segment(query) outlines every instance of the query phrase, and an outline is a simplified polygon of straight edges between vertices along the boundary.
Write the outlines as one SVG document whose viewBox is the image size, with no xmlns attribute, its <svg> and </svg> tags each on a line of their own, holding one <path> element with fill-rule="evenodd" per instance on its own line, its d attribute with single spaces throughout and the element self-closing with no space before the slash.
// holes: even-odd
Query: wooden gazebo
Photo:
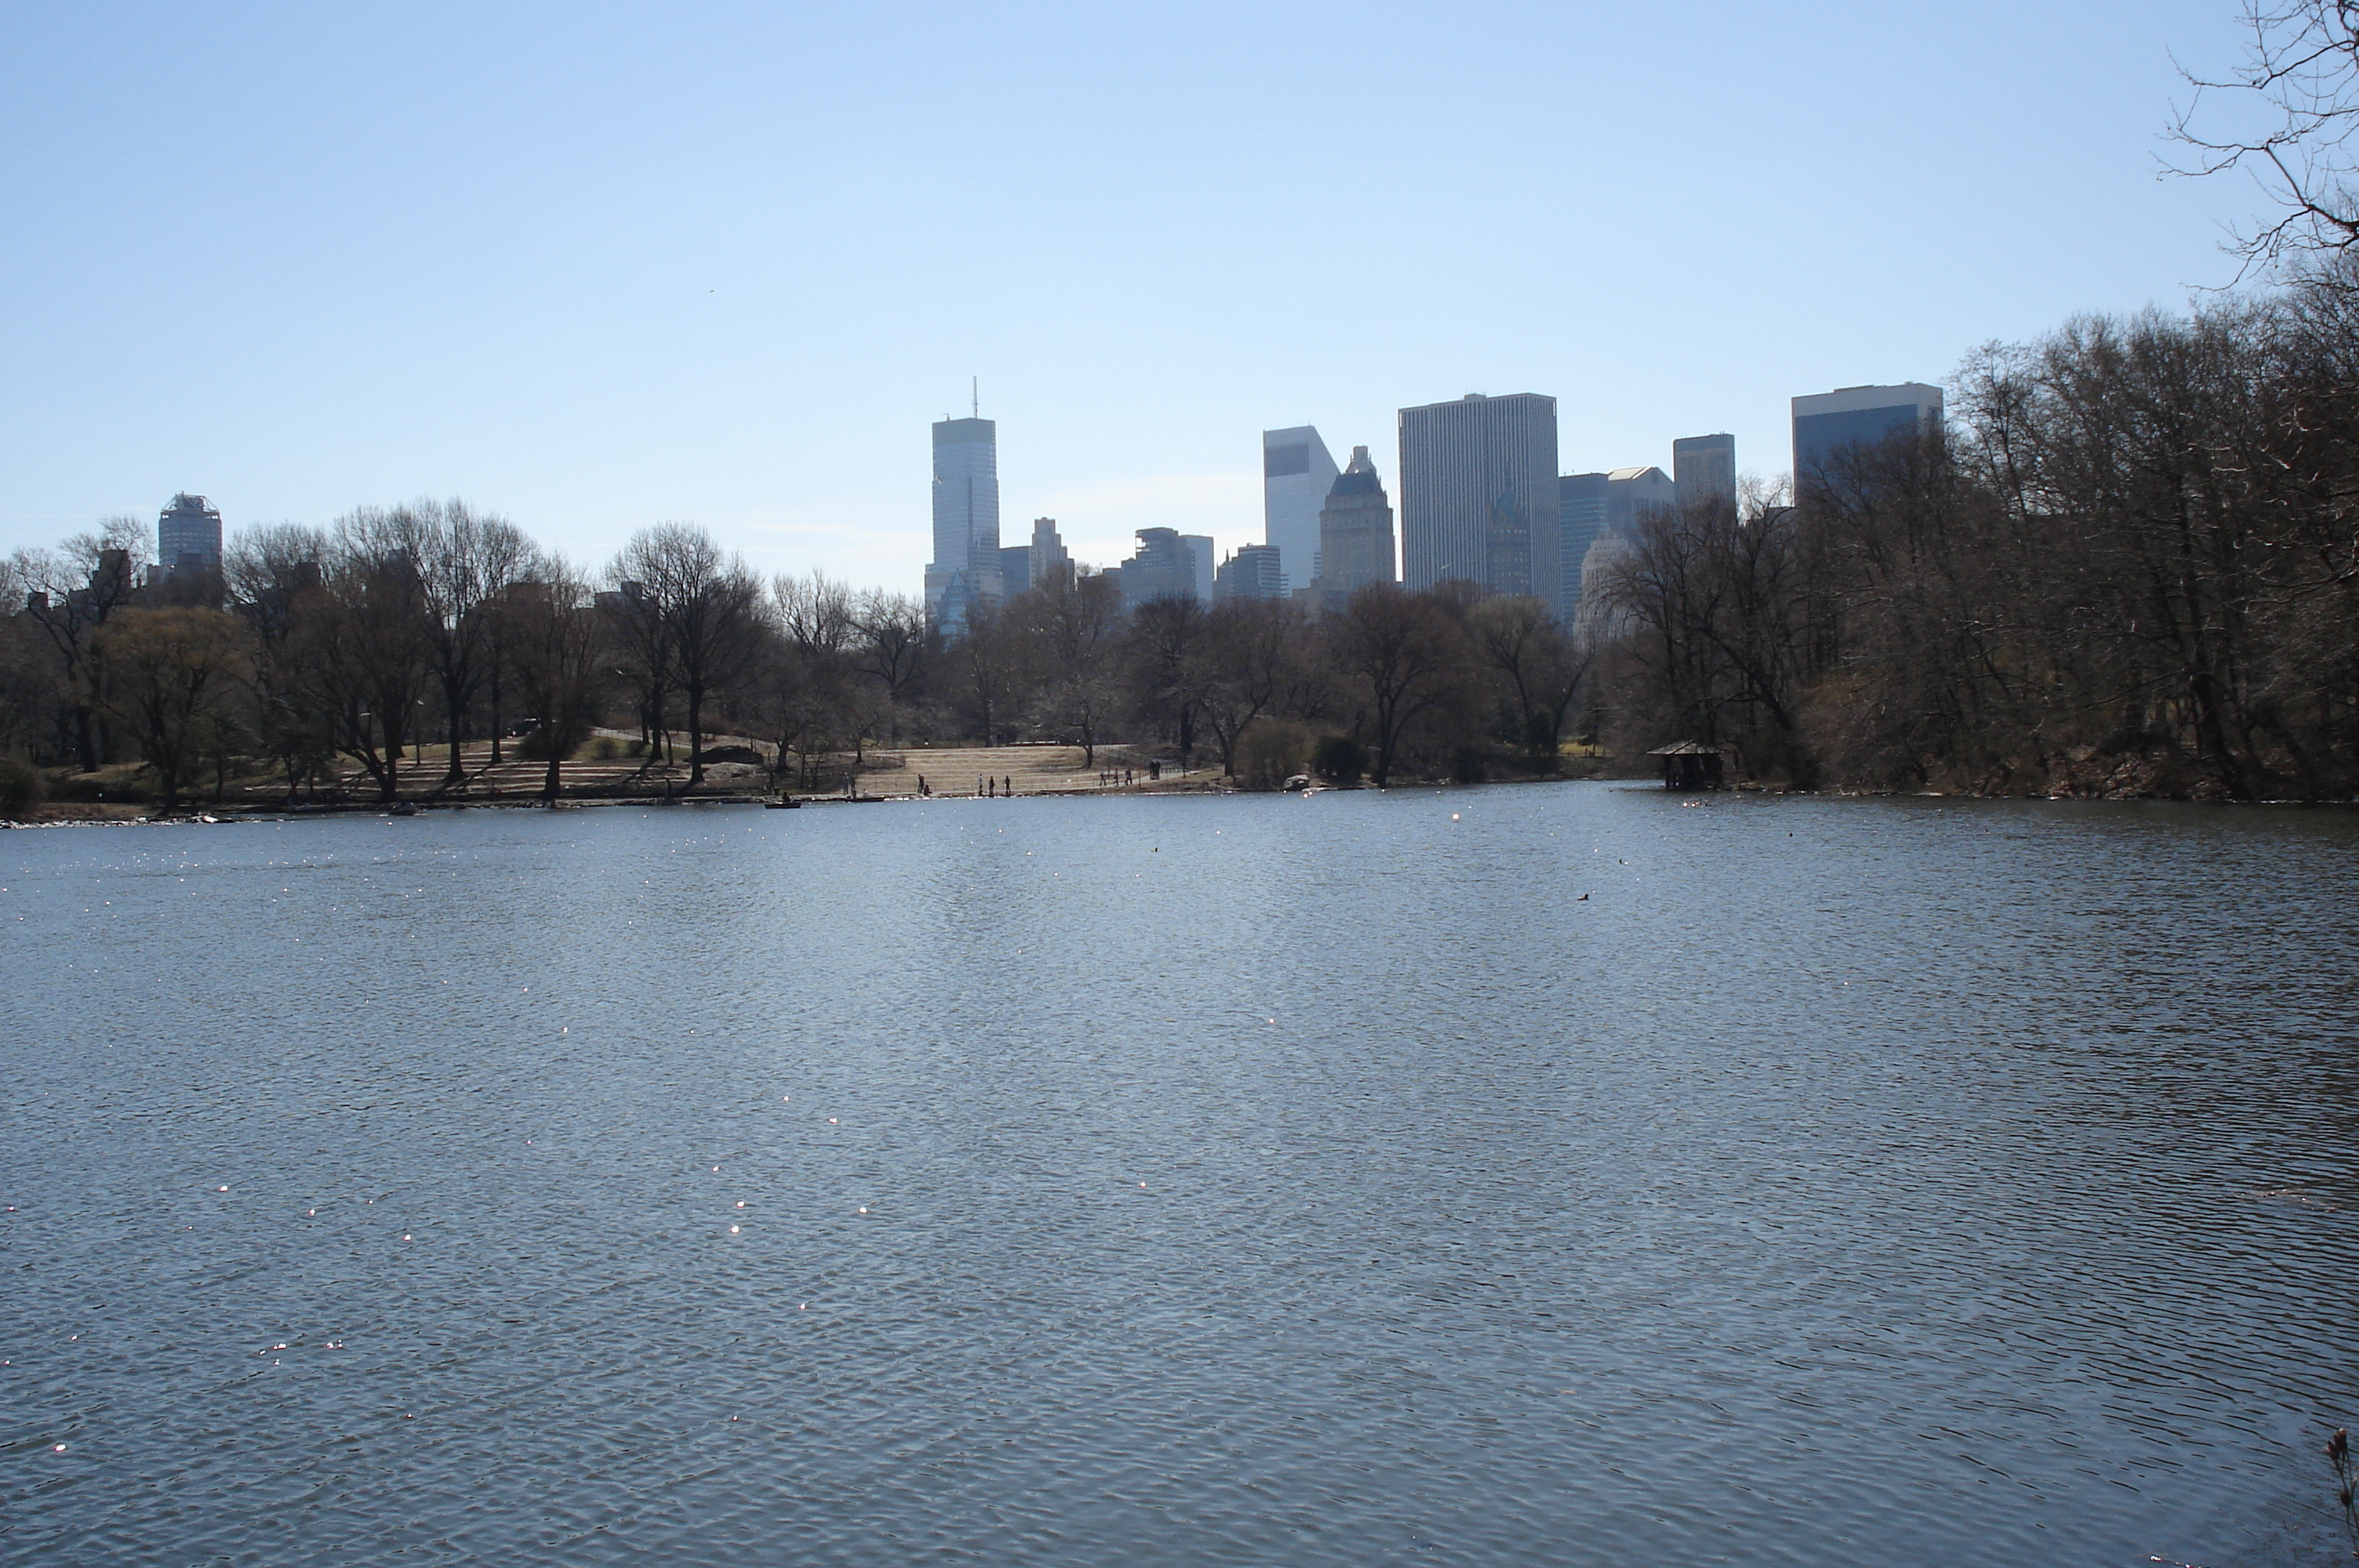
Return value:
<svg viewBox="0 0 2359 1568">
<path fill-rule="evenodd" d="M 1724 787 L 1723 749 L 1690 740 L 1682 740 L 1647 753 L 1663 760 L 1665 788 L 1675 791 L 1717 789 Z"/>
</svg>

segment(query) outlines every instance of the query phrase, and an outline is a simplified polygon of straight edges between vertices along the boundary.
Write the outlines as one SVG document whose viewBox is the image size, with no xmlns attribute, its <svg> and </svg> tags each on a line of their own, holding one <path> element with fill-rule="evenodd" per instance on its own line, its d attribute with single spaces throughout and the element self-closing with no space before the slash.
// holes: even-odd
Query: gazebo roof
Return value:
<svg viewBox="0 0 2359 1568">
<path fill-rule="evenodd" d="M 1647 755 L 1661 757 L 1709 755 L 1715 756 L 1723 755 L 1723 748 L 1704 745 L 1690 740 L 1682 740 L 1668 746 L 1651 750 Z"/>
</svg>

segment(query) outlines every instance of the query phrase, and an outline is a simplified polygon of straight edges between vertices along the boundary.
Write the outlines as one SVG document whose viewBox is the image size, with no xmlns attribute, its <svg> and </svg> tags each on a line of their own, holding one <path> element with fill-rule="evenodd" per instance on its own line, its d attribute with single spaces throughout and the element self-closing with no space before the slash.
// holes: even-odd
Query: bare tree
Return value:
<svg viewBox="0 0 2359 1568">
<path fill-rule="evenodd" d="M 773 580 L 771 611 L 779 646 L 763 663 L 763 683 L 773 689 L 763 696 L 763 713 L 777 735 L 781 758 L 790 745 L 802 759 L 801 773 L 807 783 L 811 776 L 811 758 L 822 750 L 849 750 L 855 771 L 864 763 L 866 741 L 882 712 L 882 700 L 861 676 L 855 663 L 862 639 L 857 602 L 847 586 L 815 571 L 807 576 L 782 575 Z"/>
<path fill-rule="evenodd" d="M 306 703 L 326 726 L 335 749 L 357 761 L 375 782 L 383 800 L 397 798 L 402 747 L 413 737 L 433 678 L 425 597 L 419 580 L 414 517 L 365 506 L 338 520 L 323 590 L 303 601 L 288 655 L 300 675 Z"/>
<path fill-rule="evenodd" d="M 1192 596 L 1158 596 L 1137 606 L 1131 618 L 1129 674 L 1136 707 L 1162 733 L 1169 735 L 1184 763 L 1191 757 L 1196 741 L 1197 699 L 1193 679 L 1207 626 L 1208 610 Z"/>
<path fill-rule="evenodd" d="M 668 521 L 636 533 L 606 572 L 614 583 L 636 582 L 661 632 L 684 699 L 690 749 L 690 788 L 703 781 L 704 710 L 709 700 L 732 689 L 751 667 L 761 648 L 761 589 L 740 557 L 723 552 L 701 527 Z"/>
<path fill-rule="evenodd" d="M 468 713 L 481 688 L 498 670 L 499 599 L 524 577 L 533 549 L 520 530 L 497 515 L 478 513 L 456 496 L 447 502 L 421 501 L 399 513 L 411 528 L 430 658 L 442 695 L 449 754 L 442 788 L 455 788 L 463 777 L 460 750 Z"/>
<path fill-rule="evenodd" d="M 853 609 L 853 639 L 851 655 L 854 670 L 877 684 L 884 695 L 890 744 L 900 745 L 903 713 L 923 690 L 940 654 L 940 639 L 928 627 L 921 599 L 874 588 L 859 596 Z"/>
<path fill-rule="evenodd" d="M 1330 655 L 1365 707 L 1373 737 L 1370 778 L 1380 788 L 1387 784 L 1398 759 L 1403 740 L 1410 726 L 1440 700 L 1460 660 L 1456 626 L 1429 595 L 1410 593 L 1390 583 L 1371 583 L 1353 592 L 1342 611 L 1325 624 Z"/>
<path fill-rule="evenodd" d="M 962 634 L 944 650 L 948 700 L 963 717 L 970 730 L 989 746 L 1006 726 L 1019 703 L 1024 685 L 1024 638 L 1005 610 L 984 604 L 970 607 Z"/>
<path fill-rule="evenodd" d="M 97 702 L 119 722 L 158 779 L 164 810 L 173 810 L 194 767 L 238 701 L 248 652 L 248 633 L 235 617 L 215 609 L 186 608 L 130 609 L 112 618 L 96 637 L 95 657 L 85 669 L 104 678 L 92 681 Z"/>
<path fill-rule="evenodd" d="M 522 697 L 532 705 L 548 754 L 542 793 L 544 800 L 555 801 L 561 789 L 561 761 L 588 736 L 609 662 L 605 642 L 606 622 L 598 615 L 590 585 L 560 559 L 546 558 L 531 570 L 529 580 L 505 594 L 503 636 L 508 662 Z"/>
<path fill-rule="evenodd" d="M 1018 597 L 1009 617 L 1029 636 L 1040 665 L 1039 718 L 1047 724 L 1078 740 L 1084 749 L 1084 767 L 1094 767 L 1095 750 L 1105 740 L 1104 730 L 1121 708 L 1122 693 L 1115 662 L 1125 627 L 1122 605 L 1114 583 L 1100 574 L 1082 574 L 1071 578 L 1054 576 L 1047 585 Z"/>
<path fill-rule="evenodd" d="M 1527 750 L 1533 767 L 1544 772 L 1557 771 L 1565 720 L 1593 656 L 1591 648 L 1579 646 L 1539 599 L 1525 596 L 1490 598 L 1472 606 L 1467 622 L 1483 659 L 1505 685 L 1517 743 Z"/>
<path fill-rule="evenodd" d="M 1234 776 L 1238 739 L 1277 702 L 1307 638 L 1306 616 L 1288 601 L 1233 599 L 1216 605 L 1205 618 L 1203 634 L 1182 678 L 1188 693 L 1220 748 L 1223 775 Z"/>
<path fill-rule="evenodd" d="M 632 692 L 645 746 L 642 772 L 659 760 L 668 760 L 669 701 L 676 685 L 677 664 L 669 627 L 643 581 L 611 576 L 612 590 L 598 596 L 599 610 L 606 624 L 606 643 L 610 652 L 610 676 Z"/>
<path fill-rule="evenodd" d="M 103 697 L 92 669 L 97 636 L 115 612 L 137 603 L 139 569 L 147 559 L 147 528 L 135 517 L 109 518 L 96 530 L 72 536 L 57 550 L 19 550 L 14 559 L 11 573 L 28 598 L 24 609 L 44 631 L 56 655 L 67 701 L 71 748 L 82 771 L 92 771 L 107 760 L 107 748 L 95 700 Z"/>
<path fill-rule="evenodd" d="M 331 546 L 325 531 L 292 523 L 245 529 L 232 540 L 223 559 L 226 585 L 235 612 L 244 617 L 255 639 L 252 679 L 256 735 L 263 749 L 281 765 L 291 798 L 300 779 L 321 767 L 334 751 L 325 724 L 305 701 L 305 684 L 289 654 L 308 602 L 322 593 Z"/>
<path fill-rule="evenodd" d="M 2359 243 L 2359 193 L 2352 137 L 2359 128 L 2359 0 L 2245 0 L 2242 21 L 2247 36 L 2244 63 L 2223 79 L 2181 71 L 2194 93 L 2172 116 L 2169 135 L 2190 153 L 2173 171 L 2200 177 L 2240 169 L 2253 177 L 2279 215 L 2234 237 L 2230 247 L 2247 266 L 2274 264 L 2300 254 L 2348 251 Z M 2207 93 L 2260 108 L 2264 124 L 2255 131 L 2214 132 L 2203 112 Z"/>
</svg>

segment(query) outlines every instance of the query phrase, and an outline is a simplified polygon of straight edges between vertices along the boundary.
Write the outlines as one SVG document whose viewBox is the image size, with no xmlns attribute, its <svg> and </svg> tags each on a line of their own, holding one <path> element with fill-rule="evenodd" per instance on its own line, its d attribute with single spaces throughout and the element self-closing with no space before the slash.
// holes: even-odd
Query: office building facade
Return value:
<svg viewBox="0 0 2359 1568">
<path fill-rule="evenodd" d="M 1346 469 L 1332 483 L 1320 516 L 1320 575 L 1315 584 L 1321 595 L 1344 595 L 1371 583 L 1397 582 L 1393 509 L 1366 447 L 1355 445 Z"/>
<path fill-rule="evenodd" d="M 1676 481 L 1657 466 L 1636 465 L 1603 472 L 1561 476 L 1559 485 L 1562 619 L 1570 626 L 1582 616 L 1583 604 L 1595 594 L 1602 570 L 1623 550 L 1649 517 L 1674 509 L 1684 497 Z"/>
<path fill-rule="evenodd" d="M 1027 554 L 1028 583 L 1032 586 L 1046 586 L 1058 582 L 1071 584 L 1074 575 L 1072 561 L 1052 517 L 1035 518 Z"/>
<path fill-rule="evenodd" d="M 1195 596 L 1200 603 L 1209 606 L 1213 601 L 1215 594 L 1215 582 L 1218 561 L 1214 540 L 1212 536 L 1183 534 L 1181 539 L 1190 551 L 1195 575 Z"/>
<path fill-rule="evenodd" d="M 1027 546 L 1003 546 L 998 551 L 1003 592 L 1009 597 L 1024 593 L 1031 586 L 1030 547 Z"/>
<path fill-rule="evenodd" d="M 1126 608 L 1135 608 L 1158 598 L 1199 598 L 1200 572 L 1198 563 L 1199 540 L 1208 549 L 1210 541 L 1201 536 L 1183 536 L 1169 528 L 1146 528 L 1135 531 L 1138 543 L 1136 554 L 1119 567 L 1121 596 Z"/>
<path fill-rule="evenodd" d="M 1308 586 L 1318 572 L 1319 515 L 1338 470 L 1315 426 L 1264 430 L 1265 543 L 1279 550 L 1281 566 L 1289 593 Z"/>
<path fill-rule="evenodd" d="M 1564 615 L 1560 558 L 1560 514 L 1555 399 L 1532 393 L 1490 397 L 1472 393 L 1460 400 L 1399 410 L 1399 481 L 1403 580 L 1411 589 L 1427 589 L 1445 581 L 1464 580 L 1501 594 L 1535 594 Z"/>
<path fill-rule="evenodd" d="M 1242 600 L 1277 600 L 1287 597 L 1279 550 L 1266 545 L 1247 545 L 1241 548 L 1217 568 L 1214 593 L 1215 601 Z"/>
<path fill-rule="evenodd" d="M 1737 492 L 1734 440 L 1733 434 L 1718 433 L 1674 440 L 1672 475 L 1680 505 L 1700 505 L 1709 498 L 1726 517 L 1735 515 Z"/>
<path fill-rule="evenodd" d="M 1559 486 L 1560 603 L 1572 608 L 1559 613 L 1568 623 L 1582 603 L 1590 551 L 1606 533 L 1608 515 L 1608 475 L 1603 471 L 1560 476 Z"/>
<path fill-rule="evenodd" d="M 1930 431 L 1941 418 L 1941 390 L 1927 384 L 1843 387 L 1828 394 L 1799 396 L 1791 399 L 1794 484 L 1798 501 L 1824 479 L 1829 464 L 1846 451 L 1875 446 L 1901 430 Z"/>
<path fill-rule="evenodd" d="M 158 528 L 158 565 L 160 574 L 168 578 L 176 574 L 218 574 L 223 564 L 223 528 L 221 514 L 205 496 L 181 493 L 176 495 L 159 515 Z"/>
<path fill-rule="evenodd" d="M 995 602 L 1004 595 L 1000 550 L 995 420 L 978 418 L 945 419 L 933 424 L 932 559 L 926 571 L 925 595 L 929 618 L 954 636 L 964 626 L 964 606 L 976 602 Z"/>
<path fill-rule="evenodd" d="M 1682 497 L 1675 480 L 1658 466 L 1637 465 L 1608 471 L 1606 477 L 1606 534 L 1625 540 L 1634 536 L 1649 516 L 1672 511 Z"/>
</svg>

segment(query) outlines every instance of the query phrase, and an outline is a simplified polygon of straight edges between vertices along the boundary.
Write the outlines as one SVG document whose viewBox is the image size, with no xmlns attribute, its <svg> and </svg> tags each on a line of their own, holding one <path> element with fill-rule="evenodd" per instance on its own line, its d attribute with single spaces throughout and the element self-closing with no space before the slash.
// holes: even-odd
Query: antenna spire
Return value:
<svg viewBox="0 0 2359 1568">
<path fill-rule="evenodd" d="M 972 377 L 971 397 L 971 409 L 972 417 L 979 418 L 979 376 Z"/>
</svg>

